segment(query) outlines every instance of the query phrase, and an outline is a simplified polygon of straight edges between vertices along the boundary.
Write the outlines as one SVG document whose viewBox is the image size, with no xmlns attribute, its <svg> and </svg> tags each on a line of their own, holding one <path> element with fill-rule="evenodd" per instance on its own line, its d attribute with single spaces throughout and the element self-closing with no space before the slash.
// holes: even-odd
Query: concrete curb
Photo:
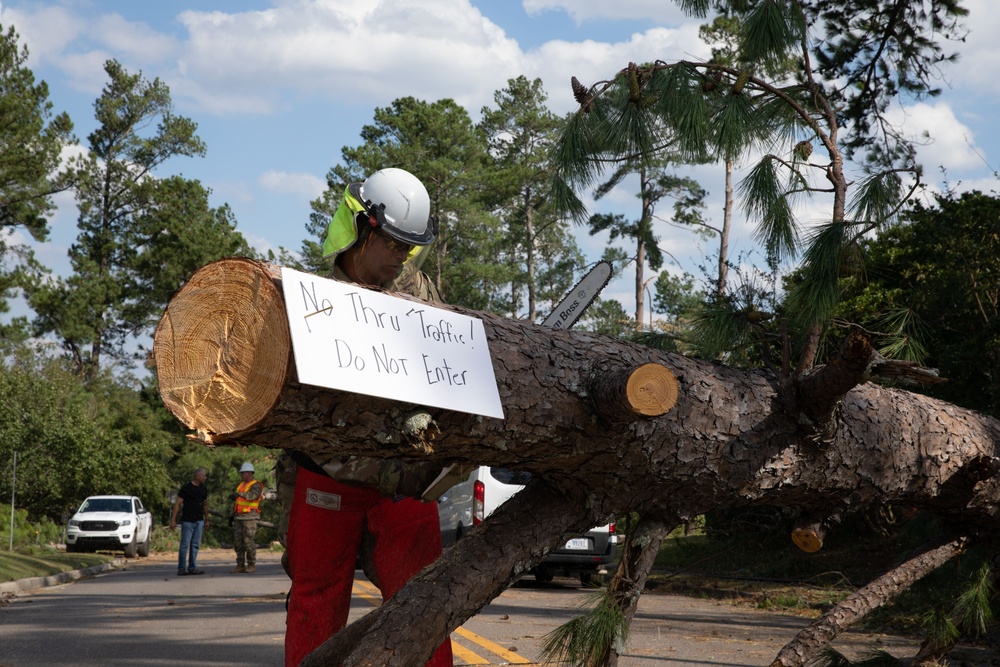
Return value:
<svg viewBox="0 0 1000 667">
<path fill-rule="evenodd" d="M 82 569 L 69 571 L 42 577 L 33 577 L 4 583 L 0 583 L 0 593 L 17 593 L 61 584 L 117 569 L 124 563 L 121 558 L 116 560 Z"/>
</svg>

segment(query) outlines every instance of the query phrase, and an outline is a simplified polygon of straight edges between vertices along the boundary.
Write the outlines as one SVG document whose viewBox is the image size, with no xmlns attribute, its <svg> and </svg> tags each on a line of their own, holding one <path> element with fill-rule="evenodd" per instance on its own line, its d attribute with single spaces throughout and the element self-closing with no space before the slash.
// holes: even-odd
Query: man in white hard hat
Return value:
<svg viewBox="0 0 1000 667">
<path fill-rule="evenodd" d="M 442 553 L 436 502 L 421 502 L 421 496 L 442 470 L 442 465 L 338 455 L 319 457 L 292 452 L 297 467 L 288 522 L 286 564 L 292 583 L 288 600 L 285 641 L 285 666 L 296 666 L 309 653 L 345 626 L 350 608 L 355 565 L 359 558 L 386 600 L 392 597 L 408 580 Z M 405 293 L 430 301 L 441 301 L 439 292 L 427 276 L 418 270 L 418 257 L 435 240 L 436 226 L 430 214 L 430 199 L 424 186 L 412 173 L 390 167 L 371 174 L 363 183 L 350 183 L 329 226 L 323 254 L 333 260 L 333 279 Z M 450 640 L 446 638 L 426 664 L 431 667 L 451 667 L 452 655 Z M 279 487 L 279 498 L 288 497 Z M 278 478 L 288 479 L 284 471 Z"/>
<path fill-rule="evenodd" d="M 234 512 L 234 547 L 236 554 L 236 566 L 229 573 L 255 573 L 256 549 L 255 538 L 260 517 L 260 504 L 263 494 L 263 484 L 254 478 L 255 469 L 251 462 L 244 462 L 239 470 L 242 480 L 231 499 L 235 501 Z"/>
</svg>

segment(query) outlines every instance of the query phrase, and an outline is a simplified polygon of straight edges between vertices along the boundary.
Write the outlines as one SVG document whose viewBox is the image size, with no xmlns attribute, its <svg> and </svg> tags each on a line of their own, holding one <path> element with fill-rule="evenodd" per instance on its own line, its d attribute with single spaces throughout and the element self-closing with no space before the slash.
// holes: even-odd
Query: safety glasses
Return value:
<svg viewBox="0 0 1000 667">
<path fill-rule="evenodd" d="M 409 254 L 414 247 L 414 245 L 405 243 L 398 240 L 379 230 L 375 230 L 375 234 L 380 237 L 390 252 L 396 254 Z"/>
</svg>

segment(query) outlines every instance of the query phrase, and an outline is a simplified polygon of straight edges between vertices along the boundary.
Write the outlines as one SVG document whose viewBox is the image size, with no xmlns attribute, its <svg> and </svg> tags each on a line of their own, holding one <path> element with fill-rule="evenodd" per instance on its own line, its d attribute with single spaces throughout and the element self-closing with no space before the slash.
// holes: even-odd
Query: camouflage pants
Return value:
<svg viewBox="0 0 1000 667">
<path fill-rule="evenodd" d="M 282 546 L 286 546 L 286 538 L 294 491 L 297 469 L 297 465 L 286 450 L 282 450 L 275 465 L 274 471 L 277 487 L 277 500 L 281 510 L 277 531 L 279 540 Z"/>
<path fill-rule="evenodd" d="M 282 450 L 275 465 L 274 474 L 277 485 L 277 500 L 281 511 L 277 531 L 279 541 L 283 547 L 287 547 L 286 541 L 297 472 L 297 465 L 287 450 Z M 290 568 L 288 562 L 288 550 L 282 553 L 281 563 L 286 574 L 290 577 Z"/>
<path fill-rule="evenodd" d="M 251 566 L 255 565 L 256 557 L 256 548 L 255 537 L 258 526 L 258 519 L 238 519 L 234 521 L 234 547 L 236 554 L 237 566 Z"/>
</svg>

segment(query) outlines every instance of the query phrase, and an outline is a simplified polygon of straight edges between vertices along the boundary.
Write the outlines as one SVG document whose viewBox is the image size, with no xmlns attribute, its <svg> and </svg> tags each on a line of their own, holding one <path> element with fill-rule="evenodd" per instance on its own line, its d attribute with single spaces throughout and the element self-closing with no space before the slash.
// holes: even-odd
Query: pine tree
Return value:
<svg viewBox="0 0 1000 667">
<path fill-rule="evenodd" d="M 630 175 L 635 174 L 639 180 L 640 217 L 634 221 L 629 221 L 619 214 L 595 214 L 587 221 L 591 234 L 607 231 L 612 241 L 620 238 L 635 241 L 635 252 L 629 259 L 635 263 L 635 292 L 634 331 L 641 331 L 643 324 L 645 293 L 648 283 L 656 277 L 645 279 L 646 264 L 655 272 L 663 267 L 664 253 L 659 245 L 659 237 L 654 231 L 654 222 L 700 225 L 704 198 L 707 194 L 695 180 L 675 174 L 670 169 L 676 165 L 676 160 L 670 155 L 647 156 L 623 161 L 609 178 L 596 189 L 595 198 L 600 199 Z M 668 220 L 657 214 L 657 204 L 666 196 L 674 199 L 674 215 Z"/>
<path fill-rule="evenodd" d="M 539 78 L 529 82 L 525 76 L 509 80 L 506 88 L 494 94 L 495 108 L 484 107 L 479 128 L 487 137 L 494 166 L 486 172 L 482 195 L 485 207 L 499 215 L 506 229 L 494 260 L 509 286 L 509 302 L 490 304 L 485 309 L 536 320 L 542 303 L 553 304 L 572 286 L 573 270 L 582 266 L 583 258 L 569 232 L 568 219 L 553 206 L 551 190 L 567 185 L 559 181 L 549 153 L 563 121 L 545 107 L 546 94 Z"/>
<path fill-rule="evenodd" d="M 64 279 L 50 280 L 41 269 L 26 289 L 28 302 L 37 315 L 34 325 L 38 334 L 55 334 L 80 374 L 93 377 L 106 361 L 129 362 L 134 356 L 127 346 L 138 337 L 149 334 L 171 293 L 199 266 L 222 255 L 250 253 L 242 237 L 233 231 L 235 224 L 227 210 L 210 210 L 207 203 L 208 191 L 198 183 L 176 178 L 159 181 L 155 172 L 168 160 L 177 156 L 201 156 L 206 151 L 192 120 L 173 114 L 169 88 L 158 79 L 149 82 L 139 74 L 130 74 L 115 60 L 104 64 L 109 81 L 94 106 L 99 127 L 88 136 L 89 154 L 73 171 L 79 210 L 79 235 L 69 252 L 73 273 Z M 146 132 L 156 122 L 155 131 Z"/>
<path fill-rule="evenodd" d="M 53 105 L 48 99 L 48 88 L 45 82 L 36 82 L 33 72 L 26 65 L 29 53 L 27 47 L 19 45 L 17 31 L 11 26 L 4 32 L 0 30 L 0 153 L 0 228 L 24 228 L 35 241 L 44 241 L 48 234 L 48 219 L 55 207 L 51 196 L 70 187 L 72 183 L 60 169 L 60 155 L 62 148 L 75 142 L 72 132 L 72 124 L 67 113 L 53 114 Z M 27 246 L 10 245 L 4 239 L 0 245 L 0 313 L 9 312 L 7 300 L 22 283 L 16 266 L 31 267 L 33 254 Z M 0 329 L 0 337 L 5 339 L 21 334 L 19 326 L 5 324 Z"/>
<path fill-rule="evenodd" d="M 567 177 L 580 186 L 592 184 L 608 160 L 625 161 L 653 157 L 668 141 L 690 159 L 706 151 L 728 164 L 739 158 L 762 155 L 740 187 L 744 210 L 756 223 L 755 237 L 764 248 L 771 270 L 802 255 L 801 279 L 790 285 L 782 317 L 741 305 L 718 288 L 713 309 L 705 311 L 696 339 L 718 341 L 715 352 L 731 349 L 748 338 L 757 340 L 759 353 L 789 397 L 797 390 L 797 379 L 816 365 L 822 336 L 840 297 L 840 277 L 863 269 L 858 252 L 859 242 L 869 233 L 892 223 L 906 200 L 919 185 L 921 172 L 912 147 L 884 117 L 889 104 L 902 92 L 916 99 L 937 94 L 932 82 L 938 66 L 951 59 L 936 40 L 958 36 L 958 20 L 967 13 L 956 1 L 917 3 L 864 0 L 813 3 L 807 0 L 681 0 L 682 7 L 703 17 L 711 8 L 738 22 L 733 50 L 708 62 L 657 62 L 645 66 L 629 63 L 609 80 L 587 87 L 572 79 L 574 94 L 581 107 L 567 125 L 560 148 L 561 166 Z M 796 197 L 827 192 L 832 199 L 829 219 L 808 232 L 792 213 Z M 624 577 L 621 564 L 610 586 L 628 619 L 638 596 L 634 577 Z M 618 660 L 615 650 L 598 647 L 590 664 L 613 665 Z M 856 186 L 848 171 L 849 160 L 864 174 Z M 770 352 L 777 350 L 781 360 L 770 361 Z M 732 23 L 720 26 L 729 34 Z"/>
<path fill-rule="evenodd" d="M 722 160 L 761 155 L 739 187 L 744 210 L 756 224 L 755 235 L 773 268 L 802 257 L 802 280 L 790 287 L 787 302 L 789 332 L 799 335 L 783 347 L 799 353 L 781 366 L 802 373 L 815 364 L 823 331 L 839 298 L 838 280 L 842 272 L 862 269 L 856 260 L 858 243 L 867 234 L 893 222 L 905 200 L 919 187 L 921 172 L 911 145 L 884 117 L 889 104 L 902 92 L 916 99 L 937 94 L 933 81 L 938 67 L 955 58 L 945 54 L 937 39 L 958 37 L 958 20 L 967 12 L 953 0 L 920 4 L 865 0 L 817 3 L 794 0 L 726 1 L 686 0 L 681 5 L 702 16 L 712 7 L 740 20 L 732 60 L 660 62 L 643 66 L 631 63 L 609 80 L 587 88 L 579 84 L 574 89 L 582 106 L 568 124 L 560 150 L 563 172 L 577 184 L 591 184 L 606 160 L 651 155 L 673 136 L 681 153 L 693 156 L 706 149 Z M 793 213 L 796 198 L 820 194 L 831 197 L 830 214 L 826 221 L 808 230 Z M 863 174 L 858 179 L 848 172 L 849 163 Z M 744 332 L 731 329 L 731 338 Z"/>
</svg>

